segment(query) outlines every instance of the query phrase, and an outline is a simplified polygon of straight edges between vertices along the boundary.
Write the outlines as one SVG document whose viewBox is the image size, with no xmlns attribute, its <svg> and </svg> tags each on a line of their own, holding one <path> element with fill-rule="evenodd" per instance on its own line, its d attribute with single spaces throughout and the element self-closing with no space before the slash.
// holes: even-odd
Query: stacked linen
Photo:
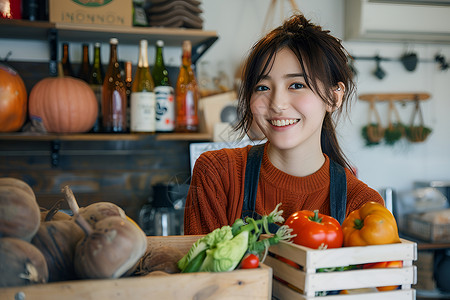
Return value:
<svg viewBox="0 0 450 300">
<path fill-rule="evenodd" d="M 202 29 L 203 25 L 203 20 L 199 15 L 203 12 L 199 7 L 202 2 L 195 0 L 151 0 L 150 5 L 147 9 L 147 14 L 149 21 L 149 25 L 153 27 L 180 27 L 198 29 Z"/>
</svg>

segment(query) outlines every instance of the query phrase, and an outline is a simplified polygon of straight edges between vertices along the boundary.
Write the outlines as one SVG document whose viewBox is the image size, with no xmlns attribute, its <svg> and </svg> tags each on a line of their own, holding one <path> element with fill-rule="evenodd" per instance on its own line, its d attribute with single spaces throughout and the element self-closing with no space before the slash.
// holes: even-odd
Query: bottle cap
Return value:
<svg viewBox="0 0 450 300">
<path fill-rule="evenodd" d="M 156 43 L 157 46 L 160 47 L 164 47 L 164 41 L 162 40 L 157 40 Z"/>
<path fill-rule="evenodd" d="M 110 38 L 110 44 L 118 44 L 118 39 L 116 38 Z"/>
<path fill-rule="evenodd" d="M 148 46 L 148 41 L 146 39 L 142 39 L 141 41 L 140 39 L 140 46 L 144 48 L 147 48 Z"/>
<path fill-rule="evenodd" d="M 183 41 L 182 47 L 183 51 L 186 51 L 191 52 L 192 47 L 191 45 L 191 41 L 187 40 Z"/>
<path fill-rule="evenodd" d="M 96 47 L 101 47 L 101 43 L 97 42 L 93 45 Z"/>
</svg>

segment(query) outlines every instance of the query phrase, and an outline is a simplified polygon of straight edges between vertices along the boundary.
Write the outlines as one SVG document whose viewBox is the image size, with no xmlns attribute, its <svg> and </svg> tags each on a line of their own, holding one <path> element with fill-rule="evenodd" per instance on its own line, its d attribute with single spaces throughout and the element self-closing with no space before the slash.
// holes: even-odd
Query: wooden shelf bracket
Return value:
<svg viewBox="0 0 450 300">
<path fill-rule="evenodd" d="M 363 94 L 359 95 L 359 99 L 365 101 L 373 102 L 374 101 L 378 102 L 387 101 L 399 101 L 404 102 L 411 101 L 426 100 L 430 98 L 432 96 L 428 93 L 420 92 L 416 93 L 383 93 Z"/>
</svg>

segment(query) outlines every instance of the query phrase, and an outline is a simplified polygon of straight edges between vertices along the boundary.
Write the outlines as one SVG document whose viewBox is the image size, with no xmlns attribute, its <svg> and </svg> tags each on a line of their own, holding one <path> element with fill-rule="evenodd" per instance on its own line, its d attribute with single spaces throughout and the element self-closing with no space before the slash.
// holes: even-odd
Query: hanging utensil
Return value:
<svg viewBox="0 0 450 300">
<path fill-rule="evenodd" d="M 377 55 L 376 57 L 375 55 L 376 68 L 373 73 L 375 77 L 376 77 L 381 80 L 386 76 L 386 72 L 381 68 L 380 64 L 381 58 Z"/>
</svg>

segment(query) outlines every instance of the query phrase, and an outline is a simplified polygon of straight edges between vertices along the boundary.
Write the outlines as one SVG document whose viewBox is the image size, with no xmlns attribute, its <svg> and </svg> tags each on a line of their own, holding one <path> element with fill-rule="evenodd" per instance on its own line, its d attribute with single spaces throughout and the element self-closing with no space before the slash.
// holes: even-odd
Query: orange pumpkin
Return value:
<svg viewBox="0 0 450 300">
<path fill-rule="evenodd" d="M 97 101 L 94 93 L 88 84 L 78 78 L 69 77 L 53 77 L 45 78 L 40 81 L 32 88 L 29 99 L 29 114 L 31 121 L 40 123 L 47 132 L 58 133 L 77 133 L 89 131 L 93 126 L 97 117 L 98 111 Z"/>
<path fill-rule="evenodd" d="M 19 74 L 11 68 L 5 65 L 0 64 L 0 132 L 9 132 L 18 131 L 23 125 L 26 119 L 27 113 L 27 93 L 25 85 Z"/>
</svg>

